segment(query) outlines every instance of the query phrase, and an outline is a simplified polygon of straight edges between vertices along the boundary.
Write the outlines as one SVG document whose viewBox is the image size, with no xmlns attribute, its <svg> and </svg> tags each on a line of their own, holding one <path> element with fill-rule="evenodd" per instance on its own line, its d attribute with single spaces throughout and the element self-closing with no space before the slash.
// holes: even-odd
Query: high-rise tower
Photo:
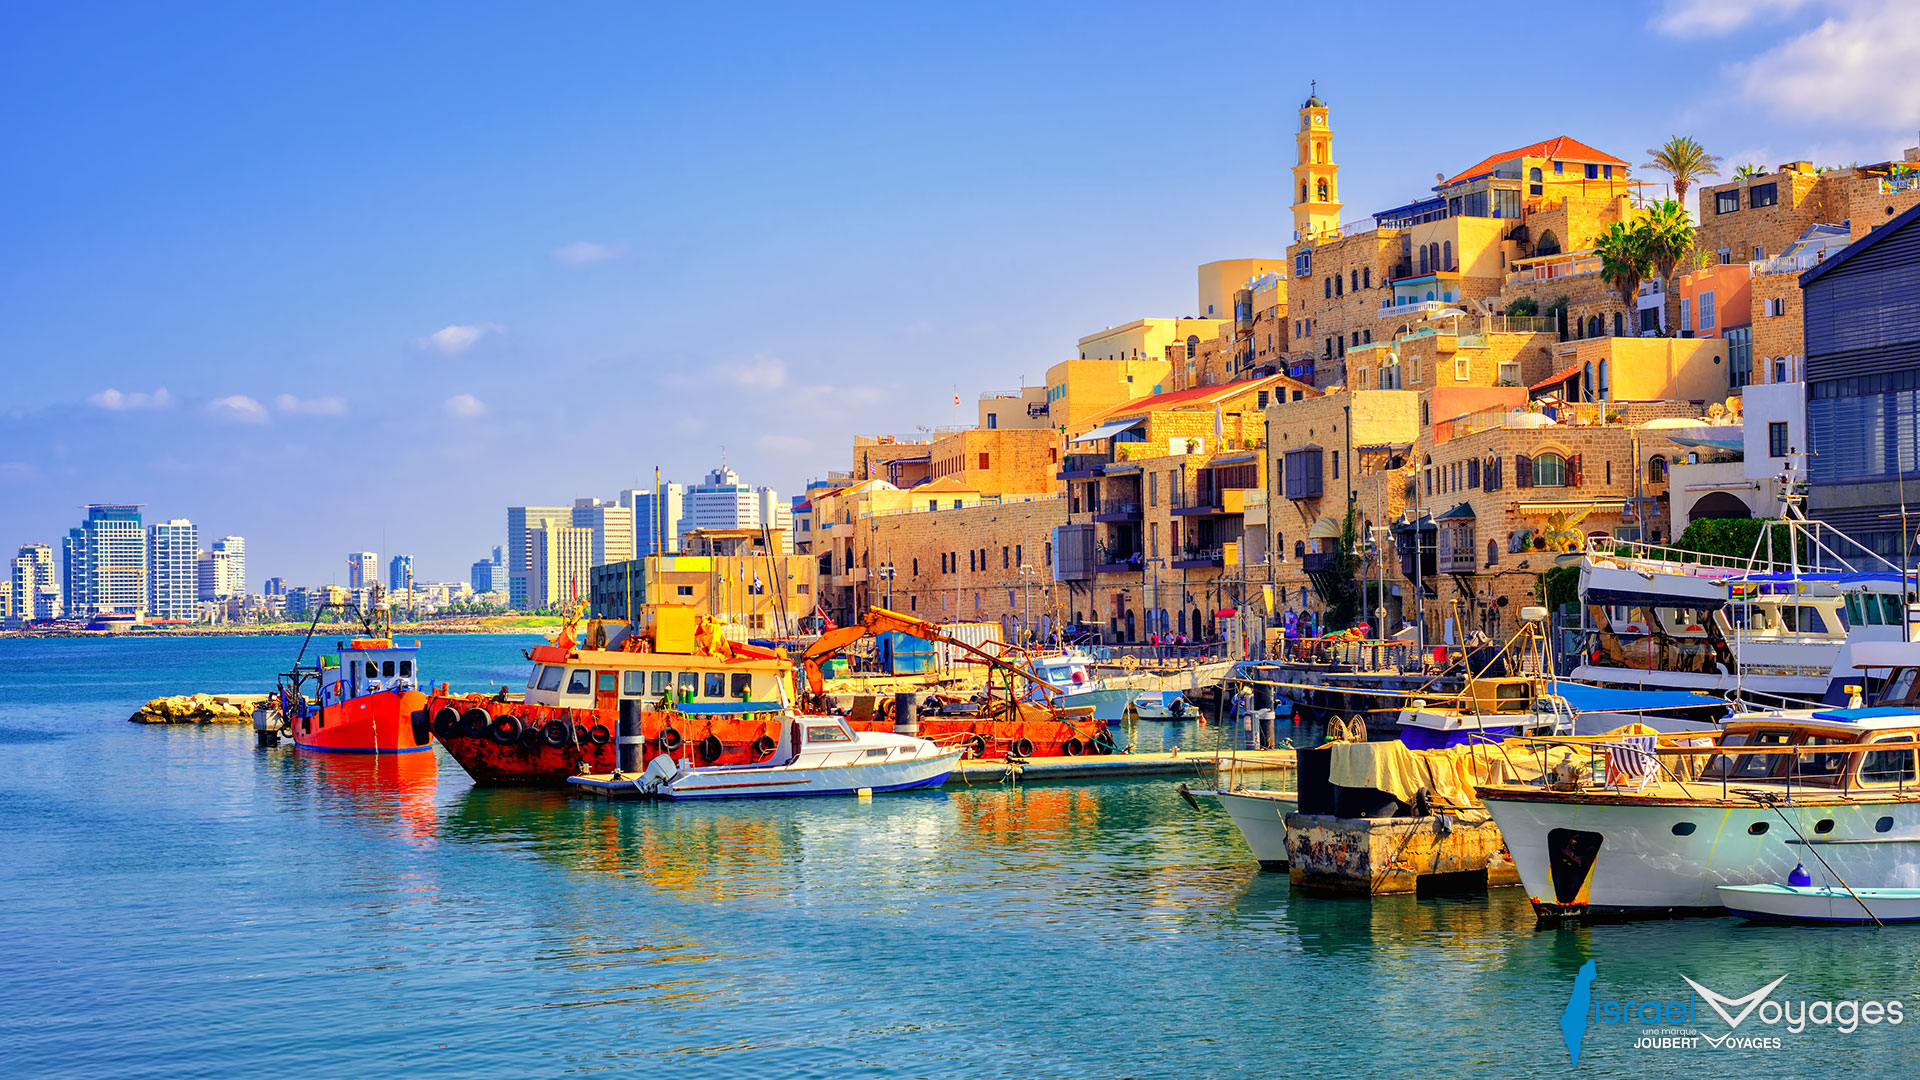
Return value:
<svg viewBox="0 0 1920 1080">
<path fill-rule="evenodd" d="M 1295 190 L 1294 221 L 1298 240 L 1329 235 L 1338 229 L 1340 208 L 1337 181 L 1338 166 L 1332 160 L 1328 109 L 1324 101 L 1313 93 L 1299 109 L 1299 129 L 1296 135 L 1297 162 L 1293 169 Z"/>
</svg>

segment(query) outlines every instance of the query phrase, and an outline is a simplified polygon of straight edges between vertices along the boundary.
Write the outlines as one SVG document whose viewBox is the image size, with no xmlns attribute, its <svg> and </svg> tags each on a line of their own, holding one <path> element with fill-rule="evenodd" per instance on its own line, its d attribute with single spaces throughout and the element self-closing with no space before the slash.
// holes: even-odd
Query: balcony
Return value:
<svg viewBox="0 0 1920 1080">
<path fill-rule="evenodd" d="M 1088 479 L 1100 476 L 1106 465 L 1112 463 L 1114 457 L 1109 453 L 1098 453 L 1067 454 L 1063 458 L 1057 478 L 1063 480 Z"/>
<path fill-rule="evenodd" d="M 1225 554 L 1222 548 L 1185 551 L 1171 562 L 1171 566 L 1176 569 L 1196 569 L 1219 568 L 1225 566 Z"/>
<path fill-rule="evenodd" d="M 1601 260 L 1597 256 L 1567 254 L 1543 257 L 1532 260 L 1517 260 L 1507 276 L 1506 284 L 1510 286 L 1530 284 L 1579 276 L 1601 273 Z"/>
<path fill-rule="evenodd" d="M 1443 574 L 1476 574 L 1480 568 L 1477 545 L 1472 530 L 1442 530 L 1437 558 L 1438 571 Z"/>
<path fill-rule="evenodd" d="M 1139 501 L 1125 500 L 1107 500 L 1097 507 L 1093 516 L 1094 522 L 1115 523 L 1140 522 L 1143 517 L 1143 509 Z"/>
<path fill-rule="evenodd" d="M 1301 556 L 1302 571 L 1309 575 L 1322 575 L 1335 573 L 1337 553 L 1331 552 L 1322 552 L 1308 551 Z"/>
<path fill-rule="evenodd" d="M 1236 516 L 1245 514 L 1250 494 L 1265 496 L 1260 489 L 1229 488 L 1211 492 L 1201 491 L 1197 501 L 1191 504 L 1174 508 L 1171 513 L 1177 517 L 1220 516 Z"/>
<path fill-rule="evenodd" d="M 1145 565 L 1145 560 L 1139 551 L 1119 551 L 1103 550 L 1097 554 L 1094 570 L 1097 575 L 1108 574 L 1122 574 L 1137 575 L 1143 572 Z"/>
</svg>

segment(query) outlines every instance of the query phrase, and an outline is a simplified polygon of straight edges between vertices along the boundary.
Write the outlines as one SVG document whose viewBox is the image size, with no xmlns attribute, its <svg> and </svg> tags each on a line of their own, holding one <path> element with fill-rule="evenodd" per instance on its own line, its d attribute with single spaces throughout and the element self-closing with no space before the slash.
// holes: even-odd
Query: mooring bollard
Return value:
<svg viewBox="0 0 1920 1080">
<path fill-rule="evenodd" d="M 895 717 L 894 734 L 917 737 L 919 732 L 918 717 L 918 695 L 911 692 L 895 693 L 894 701 Z"/>
<path fill-rule="evenodd" d="M 619 704 L 616 740 L 616 775 L 626 773 L 638 773 L 641 768 L 642 747 L 644 742 L 641 713 L 638 707 L 639 702 L 633 699 L 622 699 Z"/>
</svg>

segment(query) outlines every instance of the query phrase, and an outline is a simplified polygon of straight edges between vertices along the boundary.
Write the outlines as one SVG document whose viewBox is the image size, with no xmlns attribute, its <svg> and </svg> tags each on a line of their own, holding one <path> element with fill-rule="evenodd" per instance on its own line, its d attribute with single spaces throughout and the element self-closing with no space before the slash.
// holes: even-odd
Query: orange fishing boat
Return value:
<svg viewBox="0 0 1920 1080">
<path fill-rule="evenodd" d="M 424 710 L 428 696 L 421 691 L 418 665 L 419 641 L 406 645 L 394 640 L 383 590 L 373 588 L 373 613 L 362 618 L 366 636 L 340 642 L 336 653 L 320 656 L 311 668 L 300 666 L 306 643 L 291 670 L 281 675 L 277 692 L 264 715 L 256 715 L 256 726 L 266 743 L 269 731 L 290 739 L 298 749 L 315 752 L 359 754 L 401 754 L 430 750 L 432 737 Z"/>
</svg>

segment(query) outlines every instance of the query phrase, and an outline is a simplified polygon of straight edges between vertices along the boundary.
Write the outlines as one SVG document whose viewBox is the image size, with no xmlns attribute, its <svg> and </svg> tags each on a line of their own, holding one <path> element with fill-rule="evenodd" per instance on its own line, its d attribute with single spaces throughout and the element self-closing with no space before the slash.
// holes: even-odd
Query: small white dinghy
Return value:
<svg viewBox="0 0 1920 1080">
<path fill-rule="evenodd" d="M 1298 793 L 1253 789 L 1222 790 L 1214 789 L 1193 789 L 1190 794 L 1196 796 L 1210 795 L 1219 799 L 1264 870 L 1286 870 L 1288 865 L 1284 817 L 1298 810 Z"/>
<path fill-rule="evenodd" d="M 962 759 L 963 748 L 943 749 L 925 738 L 882 732 L 855 732 L 842 718 L 831 716 L 801 716 L 786 725 L 776 748 L 766 761 L 750 764 L 693 767 L 684 760 L 660 754 L 638 776 L 618 774 L 570 777 L 569 783 L 582 790 L 614 798 L 697 799 L 875 793 L 939 787 Z"/>
<path fill-rule="evenodd" d="M 1720 902 L 1730 913 L 1753 920 L 1828 923 L 1920 922 L 1920 888 L 1847 888 L 1836 885 L 1749 884 L 1715 886 Z"/>
<path fill-rule="evenodd" d="M 1200 711 L 1187 701 L 1183 692 L 1176 690 L 1145 691 L 1132 700 L 1137 719 L 1174 722 L 1200 719 Z"/>
</svg>

